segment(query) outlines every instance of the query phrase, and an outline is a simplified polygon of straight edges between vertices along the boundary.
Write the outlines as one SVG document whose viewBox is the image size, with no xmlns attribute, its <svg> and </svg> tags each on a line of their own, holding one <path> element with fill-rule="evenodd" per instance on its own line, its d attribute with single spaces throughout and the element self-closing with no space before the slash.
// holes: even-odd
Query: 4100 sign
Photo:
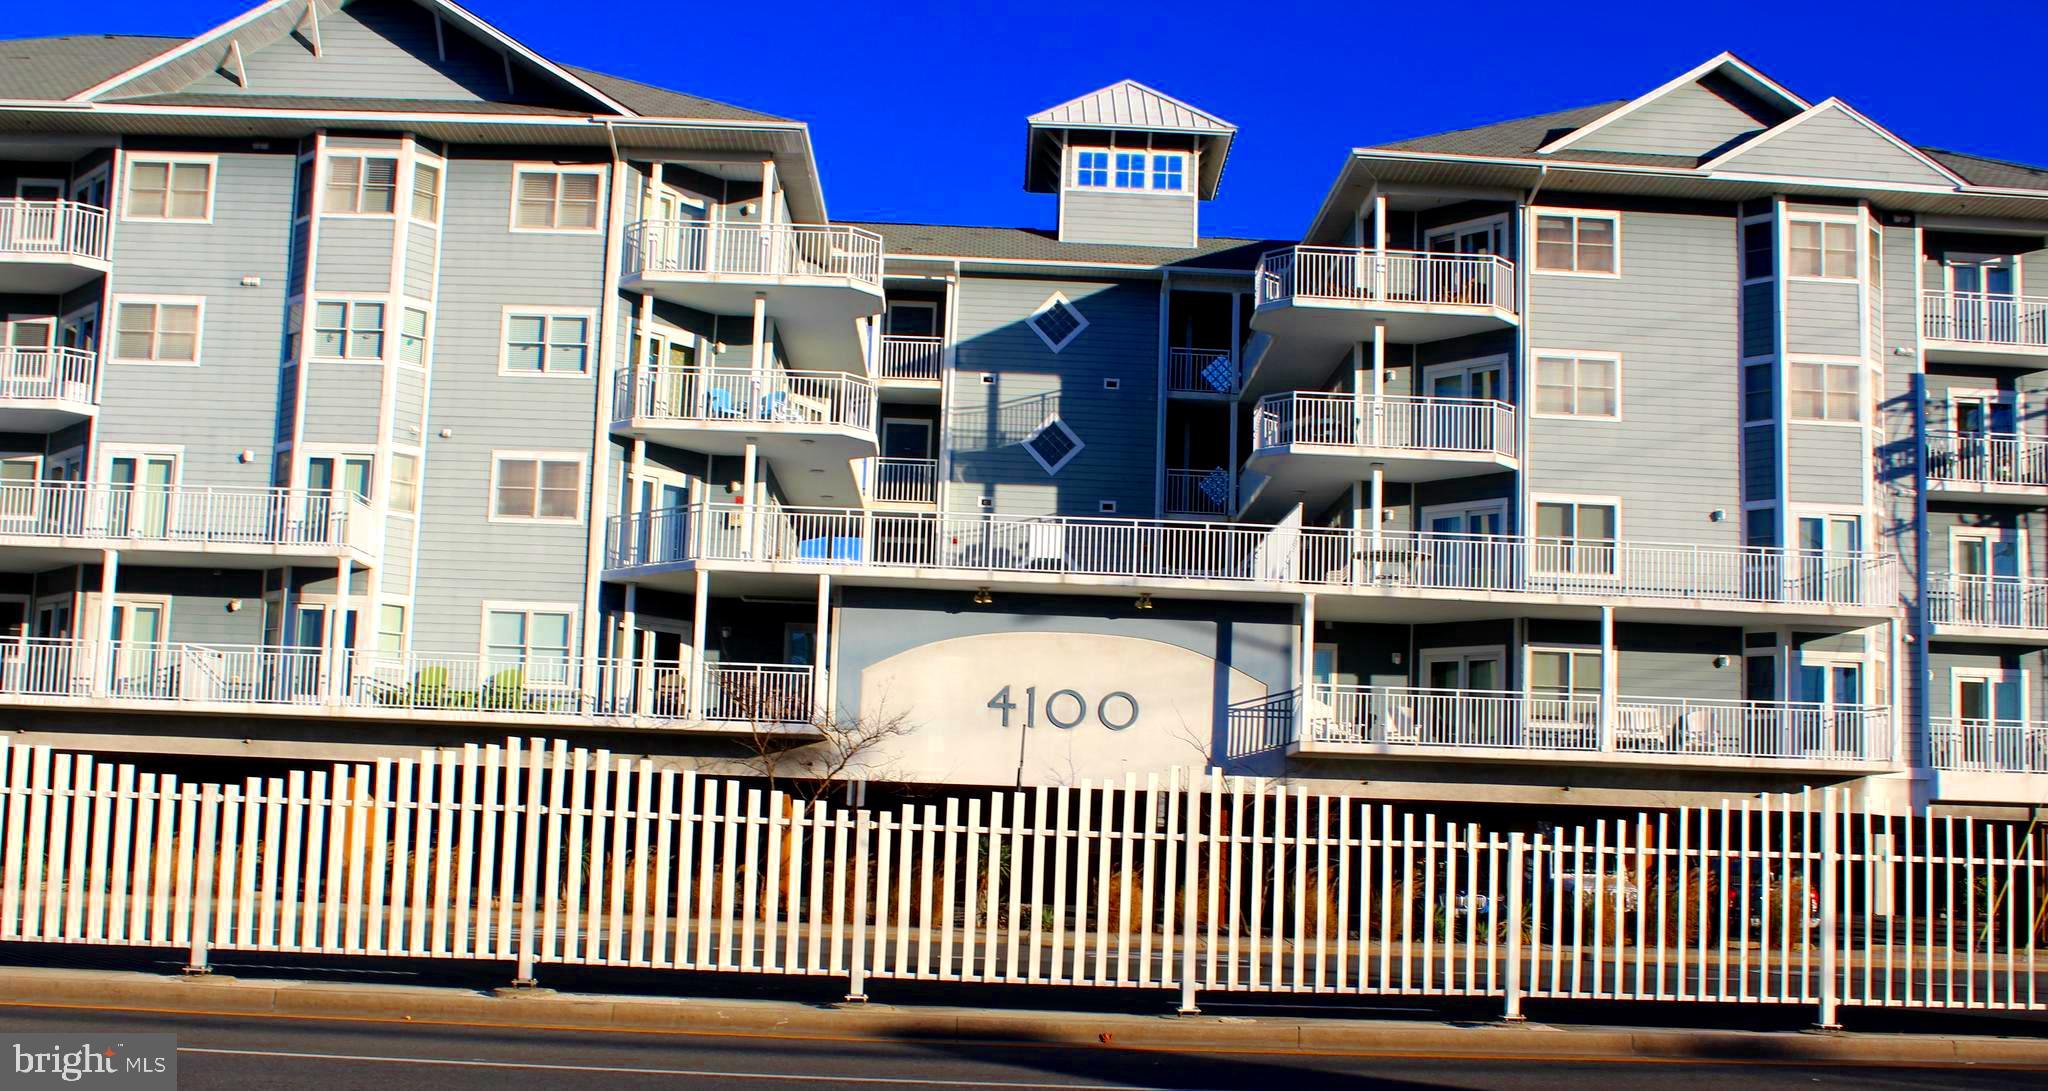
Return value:
<svg viewBox="0 0 2048 1091">
<path fill-rule="evenodd" d="M 1124 691 L 1111 691 L 1092 704 L 1077 690 L 1063 688 L 1050 693 L 1041 704 L 1038 698 L 1038 686 L 1024 687 L 1023 728 L 1035 728 L 1041 711 L 1046 722 L 1057 729 L 1070 730 L 1080 726 L 1092 711 L 1095 722 L 1109 731 L 1122 731 L 1133 726 L 1141 713 L 1136 698 Z M 1012 686 L 1006 684 L 984 706 L 1001 714 L 1001 727 L 1010 728 L 1013 714 L 1021 707 L 1012 698 Z"/>
</svg>

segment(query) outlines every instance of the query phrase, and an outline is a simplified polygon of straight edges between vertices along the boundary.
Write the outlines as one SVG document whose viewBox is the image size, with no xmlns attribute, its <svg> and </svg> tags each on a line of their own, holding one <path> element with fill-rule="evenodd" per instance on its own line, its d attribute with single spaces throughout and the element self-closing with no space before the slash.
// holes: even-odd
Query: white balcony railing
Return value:
<svg viewBox="0 0 2048 1091">
<path fill-rule="evenodd" d="M 1931 483 L 1964 486 L 2002 485 L 2048 487 L 2048 437 L 2013 434 L 1959 433 L 1948 431 L 1930 431 L 1927 436 L 1927 477 Z"/>
<path fill-rule="evenodd" d="M 875 426 L 876 391 L 871 381 L 842 372 L 654 367 L 619 373 L 615 395 L 616 419 L 685 422 L 747 421 L 805 426 L 844 426 L 871 433 Z"/>
<path fill-rule="evenodd" d="M 863 469 L 863 485 L 868 499 L 878 502 L 920 504 L 935 504 L 937 497 L 937 460 L 926 458 L 893 458 L 879 457 L 861 460 Z"/>
<path fill-rule="evenodd" d="M 65 402 L 83 405 L 97 404 L 98 398 L 96 353 L 85 350 L 57 347 L 53 348 L 0 348 L 0 401 Z"/>
<path fill-rule="evenodd" d="M 323 491 L 274 488 L 215 488 L 45 481 L 0 485 L 0 539 L 88 539 L 113 544 L 184 543 L 298 547 L 351 547 L 371 549 L 376 527 L 368 509 L 358 498 Z"/>
<path fill-rule="evenodd" d="M 1935 624 L 2018 630 L 2048 630 L 2048 580 L 2032 577 L 1963 575 L 1934 575 L 1928 595 L 1929 620 Z"/>
<path fill-rule="evenodd" d="M 944 338 L 924 336 L 884 335 L 880 338 L 874 373 L 878 379 L 906 381 L 937 382 L 942 378 Z"/>
<path fill-rule="evenodd" d="M 640 274 L 695 274 L 745 280 L 792 277 L 841 278 L 880 291 L 883 248 L 880 236 L 856 228 L 820 225 L 711 223 L 698 221 L 650 220 L 631 224 L 625 231 L 626 270 Z"/>
<path fill-rule="evenodd" d="M 112 644 L 41 638 L 0 641 L 0 696 L 168 703 L 181 706 L 329 708 L 343 712 L 458 714 L 500 718 L 525 716 L 613 721 L 685 722 L 691 718 L 689 668 L 675 661 L 634 661 L 566 656 L 393 655 L 348 654 L 337 659 L 314 647 L 117 642 Z M 706 665 L 703 720 L 801 724 L 813 720 L 813 668 L 805 665 L 722 663 Z"/>
<path fill-rule="evenodd" d="M 1399 305 L 1450 305 L 1515 310 L 1515 263 L 1496 255 L 1435 253 L 1307 246 L 1299 246 L 1268 252 L 1259 261 L 1256 279 L 1258 305 L 1302 299 Z"/>
<path fill-rule="evenodd" d="M 1422 534 L 1242 523 L 787 508 L 749 512 L 734 504 L 663 509 L 612 518 L 607 565 L 614 569 L 705 560 L 958 570 L 967 576 L 999 572 L 1160 580 L 1218 581 L 1324 591 L 1347 588 L 1555 595 L 1598 600 L 1631 597 L 1686 602 L 1892 609 L 1898 604 L 1897 559 L 1874 553 L 1449 534 Z"/>
<path fill-rule="evenodd" d="M 108 254 L 107 214 L 105 209 L 67 200 L 47 201 L 0 199 L 0 255 L 29 255 L 79 258 L 104 262 Z"/>
<path fill-rule="evenodd" d="M 1923 334 L 1929 340 L 2031 348 L 2048 348 L 2048 297 L 2024 297 L 2007 294 L 1926 289 L 1922 294 Z"/>
<path fill-rule="evenodd" d="M 1344 393 L 1294 392 L 1271 395 L 1259 401 L 1255 418 L 1255 443 L 1260 448 L 1307 444 L 1407 450 L 1420 452 L 1489 453 L 1512 458 L 1516 449 L 1515 407 L 1495 400 L 1391 396 L 1359 399 Z"/>
<path fill-rule="evenodd" d="M 1659 758 L 1721 758 L 1869 763 L 1889 760 L 1892 754 L 1892 713 L 1885 707 L 1628 696 L 1617 697 L 1607 734 L 1603 738 L 1599 697 L 1585 694 L 1551 695 L 1488 691 L 1323 685 L 1316 688 L 1316 710 L 1306 726 L 1313 742 L 1370 744 L 1391 748 L 1416 747 L 1625 754 Z"/>
<path fill-rule="evenodd" d="M 1166 472 L 1166 496 L 1164 511 L 1174 515 L 1226 515 L 1231 494 L 1231 472 L 1221 468 L 1205 470 L 1168 468 Z"/>
<path fill-rule="evenodd" d="M 1935 719 L 1929 730 L 1929 764 L 1936 769 L 1971 772 L 2048 773 L 2048 723 L 2017 719 L 1980 719 L 1949 717 Z"/>
<path fill-rule="evenodd" d="M 1215 394 L 1235 394 L 1239 388 L 1239 378 L 1234 360 L 1228 349 L 1170 348 L 1168 363 L 1168 388 L 1174 393 Z"/>
</svg>

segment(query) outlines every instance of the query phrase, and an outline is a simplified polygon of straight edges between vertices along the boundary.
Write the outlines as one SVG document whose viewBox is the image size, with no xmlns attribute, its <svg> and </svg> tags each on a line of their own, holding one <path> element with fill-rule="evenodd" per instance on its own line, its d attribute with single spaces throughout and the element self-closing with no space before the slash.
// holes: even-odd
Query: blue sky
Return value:
<svg viewBox="0 0 2048 1091">
<path fill-rule="evenodd" d="M 1204 233 L 1291 238 L 1308 222 L 1348 148 L 1636 95 L 1729 48 L 1812 101 L 1835 94 L 1913 143 L 2048 164 L 2048 81 L 2019 77 L 2048 20 L 2034 3 L 1913 4 L 1657 3 L 1343 5 L 1191 0 L 1165 5 L 1058 5 L 767 3 L 760 6 L 600 0 L 469 0 L 469 8 L 547 56 L 811 122 L 833 218 L 1052 226 L 1052 198 L 1021 191 L 1024 116 L 1128 76 L 1230 119 L 1240 130 L 1217 200 L 1204 210 Z M 95 32 L 190 35 L 233 17 L 254 0 L 106 0 L 93 4 L 15 4 L 0 24 L 6 37 Z M 2015 55 L 2001 64 L 1986 44 L 2003 44 Z"/>
</svg>

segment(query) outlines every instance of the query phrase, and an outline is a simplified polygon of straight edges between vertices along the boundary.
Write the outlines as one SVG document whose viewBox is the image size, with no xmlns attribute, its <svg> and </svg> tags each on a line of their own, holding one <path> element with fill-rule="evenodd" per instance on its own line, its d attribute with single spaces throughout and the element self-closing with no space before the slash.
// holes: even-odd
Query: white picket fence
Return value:
<svg viewBox="0 0 2048 1091">
<path fill-rule="evenodd" d="M 1528 998 L 1811 1004 L 1832 1024 L 1838 1005 L 2041 1010 L 2036 948 L 2048 908 L 2040 829 L 1974 818 L 1849 810 L 1835 789 L 1505 832 L 1411 808 L 1212 773 L 1074 786 L 976 790 L 894 807 L 852 808 L 539 738 L 210 785 L 0 739 L 0 940 L 176 947 L 202 968 L 212 950 L 507 960 L 524 980 L 553 963 L 846 977 L 856 996 L 870 978 L 1176 989 L 1190 1009 L 1201 991 L 1498 997 L 1512 1018 Z"/>
</svg>

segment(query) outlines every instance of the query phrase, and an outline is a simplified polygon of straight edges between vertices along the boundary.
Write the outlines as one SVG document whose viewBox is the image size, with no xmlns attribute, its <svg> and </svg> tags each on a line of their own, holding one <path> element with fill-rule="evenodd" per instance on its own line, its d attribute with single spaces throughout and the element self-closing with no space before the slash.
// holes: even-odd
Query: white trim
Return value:
<svg viewBox="0 0 2048 1091">
<path fill-rule="evenodd" d="M 1528 351 L 1530 363 L 1526 399 L 1527 411 L 1531 417 L 1581 421 L 1617 422 L 1623 419 L 1624 365 L 1622 355 L 1613 351 L 1569 348 L 1532 348 Z M 1578 400 L 1578 363 L 1587 360 L 1610 362 L 1614 368 L 1614 410 L 1612 414 L 1543 412 L 1539 408 L 1539 385 L 1538 370 L 1546 357 L 1555 359 L 1568 358 L 1573 361 L 1573 376 L 1574 406 Z"/>
<path fill-rule="evenodd" d="M 1048 415 L 1039 428 L 1023 441 L 1022 445 L 1027 454 L 1044 469 L 1048 476 L 1054 476 L 1077 456 L 1086 446 L 1083 440 L 1055 412 Z M 1057 462 L 1048 463 L 1033 444 L 1047 431 L 1055 427 L 1073 442 L 1073 446 L 1059 458 Z"/>
<path fill-rule="evenodd" d="M 1551 206 L 1531 206 L 1529 232 L 1524 244 L 1528 255 L 1527 269 L 1534 275 L 1591 278 L 1612 280 L 1621 278 L 1623 267 L 1623 215 L 1619 210 L 1574 208 Z M 1607 220 L 1613 227 L 1613 267 L 1611 271 L 1578 269 L 1577 221 L 1584 219 Z M 1544 216 L 1567 217 L 1573 221 L 1573 269 L 1547 269 L 1540 266 L 1540 221 Z"/>
<path fill-rule="evenodd" d="M 598 313 L 593 307 L 529 306 L 508 304 L 502 305 L 497 360 L 498 375 L 505 377 L 556 379 L 591 379 L 595 376 L 597 357 Z M 515 317 L 536 317 L 544 319 L 543 338 L 551 336 L 556 318 L 580 318 L 586 322 L 583 369 L 575 372 L 547 369 L 549 354 L 545 346 L 553 343 L 544 341 L 542 370 L 518 370 L 509 368 L 510 322 Z"/>
<path fill-rule="evenodd" d="M 1566 655 L 1568 663 L 1574 656 L 1590 656 L 1601 663 L 1594 683 L 1590 688 L 1579 685 L 1575 667 L 1565 692 L 1568 696 L 1580 696 L 1590 693 L 1597 696 L 1604 691 L 1605 659 L 1605 647 L 1596 639 L 1593 643 L 1573 645 L 1554 642 L 1524 643 L 1522 647 L 1520 684 L 1515 691 L 1525 696 L 1533 696 L 1533 655 L 1538 654 L 1551 654 Z"/>
<path fill-rule="evenodd" d="M 1785 419 L 1788 424 L 1838 427 L 1862 427 L 1865 423 L 1872 383 L 1872 366 L 1866 357 L 1831 354 L 1787 353 L 1782 358 L 1782 378 L 1784 389 Z M 1857 373 L 1858 385 L 1856 401 L 1857 415 L 1850 419 L 1798 416 L 1793 411 L 1791 377 L 1796 364 L 1822 365 L 1824 377 L 1826 367 L 1854 367 Z M 1824 411 L 1829 388 L 1825 384 L 1822 389 Z"/>
<path fill-rule="evenodd" d="M 1838 109 L 1851 119 L 1952 183 L 1953 188 L 1966 188 L 1970 184 L 1950 170 L 1863 115 L 1838 98 L 1830 97 L 1748 141 L 1739 144 L 1708 161 L 1698 164 L 1695 170 L 1711 174 L 1717 172 L 1723 163 L 1729 162 L 1831 108 Z M 1855 181 L 1849 178 L 1838 181 Z"/>
<path fill-rule="evenodd" d="M 2019 697 L 2019 719 L 2023 722 L 2030 720 L 2031 702 L 2028 683 L 2028 672 L 2024 667 L 2012 668 L 1965 665 L 1952 665 L 1949 669 L 1949 702 L 1950 720 L 1962 720 L 1959 697 L 1961 684 L 1966 681 L 1983 681 L 1994 691 L 1988 695 L 1993 701 L 1993 707 L 1987 719 L 2004 719 L 1997 715 L 1995 707 L 1996 696 L 1995 688 L 2004 685 L 2014 685 Z"/>
<path fill-rule="evenodd" d="M 1416 660 L 1412 676 L 1417 688 L 1435 688 L 1428 685 L 1428 669 L 1438 662 L 1451 661 L 1460 664 L 1460 674 L 1466 684 L 1458 687 L 1461 691 L 1470 689 L 1469 664 L 1470 660 L 1493 658 L 1504 676 L 1510 667 L 1507 645 L 1491 644 L 1427 648 L 1416 650 Z M 1508 689 L 1506 677 L 1502 677 L 1498 689 L 1504 691 Z"/>
<path fill-rule="evenodd" d="M 65 178 L 20 177 L 15 180 L 14 195 L 15 199 L 23 199 L 23 189 L 32 186 L 45 186 L 54 188 L 57 193 L 56 200 L 65 200 L 69 192 Z"/>
<path fill-rule="evenodd" d="M 182 484 L 182 474 L 185 464 L 185 447 L 181 444 L 149 444 L 133 443 L 115 444 L 109 443 L 94 454 L 95 468 L 94 480 L 104 483 L 111 483 L 111 463 L 118 458 L 144 459 L 155 458 L 169 458 L 172 462 L 172 488 Z"/>
<path fill-rule="evenodd" d="M 487 521 L 495 523 L 580 525 L 585 518 L 589 452 L 583 451 L 506 449 L 494 449 L 489 452 L 490 461 L 486 501 Z M 574 462 L 577 466 L 577 510 L 573 517 L 498 515 L 496 507 L 501 462 L 508 460 L 529 460 L 537 463 L 556 462 Z M 537 464 L 536 474 L 541 472 Z"/>
<path fill-rule="evenodd" d="M 400 213 L 401 204 L 410 204 L 410 193 L 400 188 L 406 157 L 402 145 L 391 149 L 329 144 L 324 146 L 316 164 L 312 212 L 316 216 L 349 219 L 384 220 L 396 218 Z M 392 210 L 387 212 L 362 211 L 361 206 L 368 176 L 367 163 L 376 159 L 388 159 L 393 163 Z M 356 159 L 360 164 L 355 187 L 357 211 L 328 209 L 325 203 L 331 183 L 331 165 L 340 158 Z"/>
<path fill-rule="evenodd" d="M 1786 281 L 1846 285 L 1859 284 L 1865 279 L 1867 238 L 1862 237 L 1863 217 L 1856 214 L 1844 215 L 1793 209 L 1788 202 L 1782 225 L 1786 266 L 1780 273 Z M 1792 227 L 1800 223 L 1819 224 L 1821 229 L 1820 249 L 1822 272 L 1818 274 L 1794 273 L 1789 267 L 1793 250 Z M 1846 277 L 1826 274 L 1826 229 L 1828 225 L 1849 226 L 1855 238 L 1851 253 L 1852 272 Z"/>
<path fill-rule="evenodd" d="M 925 336 L 940 337 L 943 333 L 939 321 L 939 305 L 936 301 L 926 300 L 890 300 L 885 303 L 885 307 L 882 317 L 883 324 L 882 335 L 887 336 Z M 909 310 L 923 309 L 931 311 L 932 319 L 930 327 L 934 332 L 927 335 L 890 334 L 888 327 L 890 313 L 898 309 Z"/>
<path fill-rule="evenodd" d="M 1557 138 L 1538 149 L 1538 154 L 1551 154 L 1661 98 L 1670 92 L 1726 67 L 1735 68 L 1778 95 L 1797 112 L 1806 110 L 1810 104 L 1730 52 L 1724 51 L 1700 65 L 1591 122 Z"/>
<path fill-rule="evenodd" d="M 567 667 L 573 672 L 578 645 L 580 606 L 573 602 L 554 602 L 487 599 L 479 603 L 479 624 L 477 650 L 479 663 L 489 663 L 489 617 L 493 612 L 522 613 L 528 616 L 528 639 L 522 647 L 522 655 L 531 652 L 530 627 L 531 615 L 539 613 L 568 615 L 567 635 L 570 641 L 565 655 L 570 662 Z M 565 685 L 574 686 L 573 677 Z"/>
<path fill-rule="evenodd" d="M 206 307 L 206 296 L 195 296 L 115 293 L 109 315 L 111 322 L 103 318 L 100 332 L 106 360 L 110 363 L 137 364 L 159 367 L 198 367 L 203 360 Z M 189 360 L 163 360 L 150 357 L 135 358 L 120 356 L 120 308 L 127 304 L 166 306 L 192 305 L 196 307 L 193 358 Z"/>
<path fill-rule="evenodd" d="M 1063 291 L 1056 291 L 1027 318 L 1026 324 L 1052 352 L 1057 354 L 1075 341 L 1090 324 L 1085 315 L 1065 295 Z M 1076 327 L 1057 343 L 1041 329 L 1037 319 L 1042 315 L 1052 310 L 1057 306 L 1065 306 L 1077 320 Z"/>
<path fill-rule="evenodd" d="M 607 222 L 609 171 L 604 164 L 572 164 L 529 162 L 515 162 L 510 164 L 512 171 L 508 204 L 508 231 L 518 234 L 555 234 L 579 236 L 604 235 L 608 233 Z M 525 174 L 554 174 L 558 178 L 554 205 L 555 219 L 559 225 L 561 202 L 560 176 L 588 173 L 598 180 L 598 189 L 594 204 L 594 221 L 591 227 L 526 227 L 519 224 L 520 180 Z"/>
<path fill-rule="evenodd" d="M 1491 511 L 1499 515 L 1503 533 L 1507 533 L 1509 498 L 1499 497 L 1494 499 L 1442 503 L 1423 506 L 1419 513 L 1417 533 L 1434 533 L 1428 529 L 1431 521 L 1438 516 L 1454 513 L 1468 518 L 1475 513 Z"/>
<path fill-rule="evenodd" d="M 200 225 L 213 223 L 218 192 L 219 155 L 210 153 L 160 152 L 132 152 L 124 156 L 120 186 L 122 197 L 118 219 L 123 222 Z M 201 217 L 180 217 L 170 215 L 170 166 L 195 163 L 207 166 L 206 214 Z M 134 202 L 128 199 L 132 192 L 134 169 L 139 164 L 162 164 L 167 166 L 166 214 L 162 216 L 141 216 L 132 211 Z"/>
<path fill-rule="evenodd" d="M 934 420 L 922 417 L 882 417 L 877 432 L 878 447 L 885 453 L 887 449 L 886 440 L 889 425 L 912 425 L 922 428 L 925 434 L 925 448 L 926 454 L 914 457 L 929 458 L 934 448 L 936 429 Z M 878 457 L 911 457 L 909 456 L 891 456 L 884 453 Z"/>
<path fill-rule="evenodd" d="M 310 297 L 300 297 L 301 314 L 299 335 L 306 339 L 305 358 L 307 362 L 346 364 L 382 365 L 393 357 L 393 334 L 391 297 L 385 294 L 343 292 L 323 293 Z M 327 356 L 318 354 L 315 319 L 320 303 L 344 304 L 343 349 L 345 353 L 354 331 L 351 323 L 358 305 L 367 303 L 382 307 L 383 315 L 379 329 L 380 353 L 376 356 Z"/>
<path fill-rule="evenodd" d="M 1965 540 L 1980 540 L 1986 543 L 1986 560 L 1994 571 L 1978 574 L 1987 577 L 1997 577 L 1995 560 L 1998 546 L 2007 545 L 2012 546 L 2015 571 L 2010 575 L 2031 579 L 2032 564 L 2028 555 L 2029 535 L 2024 527 L 2003 527 L 1979 525 L 1950 525 L 1949 530 L 1946 574 L 1952 577 L 1963 574 L 1958 572 L 1956 564 L 1958 542 Z M 1819 514 L 1847 514 L 1843 513 L 1814 513 Z"/>
<path fill-rule="evenodd" d="M 1430 239 L 1447 234 L 1455 237 L 1479 226 L 1499 229 L 1498 239 L 1504 244 L 1490 253 L 1505 257 L 1509 248 L 1506 244 L 1510 241 L 1510 215 L 1504 212 L 1420 230 L 1421 241 L 1417 249 L 1426 252 L 1431 252 L 1429 245 Z M 1443 253 L 1457 253 L 1460 251 L 1446 251 Z"/>
</svg>

